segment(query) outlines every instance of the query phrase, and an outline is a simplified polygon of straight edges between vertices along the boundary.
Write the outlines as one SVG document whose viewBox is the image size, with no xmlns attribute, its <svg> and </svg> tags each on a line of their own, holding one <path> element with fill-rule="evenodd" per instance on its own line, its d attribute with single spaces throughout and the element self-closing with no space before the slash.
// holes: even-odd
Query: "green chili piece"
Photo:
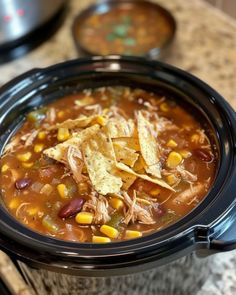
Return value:
<svg viewBox="0 0 236 295">
<path fill-rule="evenodd" d="M 59 226 L 55 223 L 49 215 L 47 215 L 43 218 L 42 222 L 43 226 L 48 230 L 51 232 L 55 233 L 59 230 Z"/>
<path fill-rule="evenodd" d="M 117 212 L 113 213 L 110 220 L 107 224 L 108 225 L 117 229 L 118 229 L 121 222 L 122 222 L 123 216 L 121 213 Z"/>
</svg>

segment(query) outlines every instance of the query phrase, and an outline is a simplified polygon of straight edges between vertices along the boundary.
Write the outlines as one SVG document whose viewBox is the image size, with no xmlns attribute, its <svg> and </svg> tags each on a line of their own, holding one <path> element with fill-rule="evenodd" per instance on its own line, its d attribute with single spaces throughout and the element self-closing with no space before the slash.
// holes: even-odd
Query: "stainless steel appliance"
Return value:
<svg viewBox="0 0 236 295">
<path fill-rule="evenodd" d="M 35 46 L 36 42 L 38 44 L 49 35 L 49 31 L 48 27 L 56 24 L 61 17 L 61 11 L 64 11 L 64 7 L 67 1 L 65 0 L 0 0 L 0 63 L 16 57 L 23 54 L 30 49 Z M 29 43 L 34 43 L 34 46 L 29 45 Z M 19 47 L 24 45 L 24 49 Z M 28 46 L 25 46 L 26 42 Z"/>
<path fill-rule="evenodd" d="M 57 13 L 64 3 L 66 1 L 60 0 L 52 0 L 54 1 L 46 0 L 0 0 L 0 46 L 2 46 L 15 41 L 25 36 L 31 32 L 45 23 Z"/>
</svg>

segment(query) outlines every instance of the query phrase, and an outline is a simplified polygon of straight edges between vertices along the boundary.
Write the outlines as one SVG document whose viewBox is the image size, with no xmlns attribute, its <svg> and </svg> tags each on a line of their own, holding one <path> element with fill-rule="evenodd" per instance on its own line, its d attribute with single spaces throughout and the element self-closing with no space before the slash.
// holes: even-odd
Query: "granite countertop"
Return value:
<svg viewBox="0 0 236 295">
<path fill-rule="evenodd" d="M 236 21 L 201 0 L 191 0 L 187 1 L 179 0 L 168 1 L 162 0 L 155 1 L 166 7 L 173 13 L 177 21 L 178 29 L 172 52 L 165 61 L 190 72 L 202 79 L 214 88 L 236 109 Z M 14 61 L 0 66 L 1 71 L 0 80 L 0 86 L 16 76 L 32 68 L 39 67 L 44 67 L 62 61 L 76 58 L 78 55 L 74 46 L 70 30 L 73 17 L 80 9 L 86 6 L 93 1 L 87 0 L 71 0 L 69 5 L 68 16 L 64 23 L 54 36 L 35 50 L 23 57 Z M 228 253 L 214 255 L 210 276 L 198 295 L 217 295 L 224 294 L 231 295 L 236 294 L 236 250 Z"/>
</svg>

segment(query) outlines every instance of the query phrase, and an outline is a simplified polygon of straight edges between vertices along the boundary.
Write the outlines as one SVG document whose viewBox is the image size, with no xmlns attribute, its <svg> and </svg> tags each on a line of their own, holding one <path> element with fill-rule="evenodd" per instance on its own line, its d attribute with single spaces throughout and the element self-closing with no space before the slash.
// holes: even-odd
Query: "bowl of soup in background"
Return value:
<svg viewBox="0 0 236 295">
<path fill-rule="evenodd" d="M 1 88 L 0 102 L 1 106 L 1 152 L 3 153 L 6 144 L 25 119 L 25 115 L 35 108 L 53 101 L 61 97 L 77 93 L 85 89 L 122 85 L 127 87 L 144 89 L 151 92 L 161 89 L 173 95 L 179 103 L 183 102 L 191 107 L 202 119 L 211 131 L 217 150 L 217 171 L 213 184 L 204 199 L 190 212 L 182 218 L 164 229 L 136 239 L 121 241 L 105 244 L 79 243 L 61 240 L 41 234 L 25 226 L 13 217 L 2 203 L 0 219 L 1 225 L 1 249 L 19 261 L 26 276 L 30 277 L 36 270 L 31 269 L 32 266 L 38 268 L 37 274 L 43 281 L 50 274 L 52 285 L 61 275 L 68 283 L 76 280 L 75 275 L 90 277 L 100 277 L 119 276 L 133 274 L 134 281 L 132 286 L 137 285 L 137 278 L 134 273 L 143 271 L 156 267 L 159 271 L 157 277 L 151 271 L 148 276 L 142 275 L 146 283 L 151 281 L 147 278 L 159 277 L 163 282 L 166 275 L 172 282 L 176 274 L 182 272 L 182 276 L 187 275 L 185 269 L 189 262 L 194 260 L 192 253 L 203 256 L 222 251 L 235 249 L 235 241 L 227 241 L 227 236 L 222 235 L 231 231 L 230 237 L 232 238 L 233 224 L 235 217 L 234 201 L 235 191 L 234 180 L 236 176 L 235 165 L 235 135 L 236 131 L 235 114 L 233 110 L 221 96 L 203 82 L 189 74 L 171 66 L 161 63 L 138 58 L 114 56 L 94 57 L 66 62 L 44 69 L 35 69 L 15 79 Z M 181 272 L 175 262 L 182 257 L 188 257 L 178 265 L 182 265 Z M 207 270 L 204 266 L 200 272 L 199 281 L 203 279 Z M 189 277 L 196 280 L 188 266 L 187 270 Z M 194 282 L 190 282 L 187 290 L 192 290 Z M 123 287 L 128 285 L 128 279 L 124 284 L 124 278 Z M 143 282 L 140 277 L 141 285 L 146 286 Z M 67 273 L 62 276 L 59 272 Z"/>
<path fill-rule="evenodd" d="M 123 1 L 105 1 L 91 6 L 78 14 L 73 23 L 72 30 L 74 42 L 79 52 L 86 55 L 102 55 L 113 54 L 143 56 L 156 59 L 163 57 L 168 54 L 175 35 L 177 25 L 174 18 L 169 11 L 157 4 L 146 1 L 138 1 L 127 0 Z"/>
</svg>

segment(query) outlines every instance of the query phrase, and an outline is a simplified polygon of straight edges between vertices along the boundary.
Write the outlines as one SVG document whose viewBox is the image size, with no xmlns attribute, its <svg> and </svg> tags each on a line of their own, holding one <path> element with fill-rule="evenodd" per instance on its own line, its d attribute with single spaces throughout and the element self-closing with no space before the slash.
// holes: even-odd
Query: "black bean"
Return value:
<svg viewBox="0 0 236 295">
<path fill-rule="evenodd" d="M 62 207 L 59 212 L 58 215 L 60 218 L 68 218 L 73 216 L 81 211 L 85 200 L 81 198 L 78 198 L 74 199 L 69 202 Z"/>
<path fill-rule="evenodd" d="M 30 186 L 31 182 L 32 182 L 30 178 L 20 178 L 22 179 L 18 179 L 15 183 L 15 185 L 16 189 L 21 190 L 26 188 Z"/>
</svg>

